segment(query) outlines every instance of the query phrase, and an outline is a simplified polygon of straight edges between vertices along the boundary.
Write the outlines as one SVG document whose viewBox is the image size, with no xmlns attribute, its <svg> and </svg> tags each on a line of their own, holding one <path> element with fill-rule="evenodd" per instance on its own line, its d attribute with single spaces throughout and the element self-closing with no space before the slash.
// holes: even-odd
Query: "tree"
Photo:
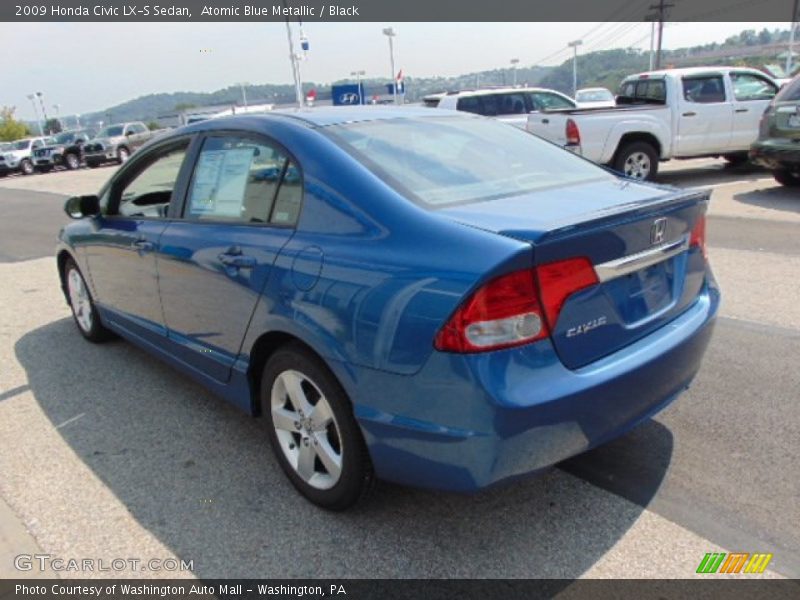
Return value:
<svg viewBox="0 0 800 600">
<path fill-rule="evenodd" d="M 15 107 L 4 106 L 0 111 L 0 141 L 14 141 L 18 139 L 26 137 L 30 133 L 27 125 L 14 119 Z"/>
<path fill-rule="evenodd" d="M 174 108 L 175 111 L 180 112 L 191 109 L 196 108 L 196 104 L 191 103 L 187 102 L 183 102 L 176 104 Z"/>
<path fill-rule="evenodd" d="M 152 131 L 161 129 L 163 127 L 156 121 L 152 120 L 147 123 L 147 127 Z"/>
<path fill-rule="evenodd" d="M 57 134 L 62 132 L 63 128 L 60 120 L 55 118 L 51 118 L 46 121 L 44 129 L 46 134 L 51 135 Z"/>
</svg>

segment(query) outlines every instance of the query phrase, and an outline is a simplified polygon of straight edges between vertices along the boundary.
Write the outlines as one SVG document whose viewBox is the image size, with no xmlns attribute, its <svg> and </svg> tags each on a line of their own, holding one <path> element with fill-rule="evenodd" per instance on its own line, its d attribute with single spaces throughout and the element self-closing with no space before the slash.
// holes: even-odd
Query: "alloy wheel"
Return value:
<svg viewBox="0 0 800 600">
<path fill-rule="evenodd" d="M 83 332 L 88 334 L 92 328 L 93 317 L 91 301 L 83 279 L 79 272 L 74 268 L 69 271 L 67 279 L 70 302 L 76 321 Z"/>
<path fill-rule="evenodd" d="M 634 152 L 626 158 L 624 165 L 624 174 L 628 177 L 641 180 L 646 180 L 650 174 L 651 166 L 650 158 L 643 152 Z"/>
<path fill-rule="evenodd" d="M 321 490 L 331 489 L 339 480 L 342 472 L 342 438 L 340 428 L 330 404 L 318 386 L 307 375 L 295 370 L 284 370 L 275 378 L 271 392 L 271 408 L 272 422 L 280 448 L 289 464 L 296 474 L 311 487 Z"/>
</svg>

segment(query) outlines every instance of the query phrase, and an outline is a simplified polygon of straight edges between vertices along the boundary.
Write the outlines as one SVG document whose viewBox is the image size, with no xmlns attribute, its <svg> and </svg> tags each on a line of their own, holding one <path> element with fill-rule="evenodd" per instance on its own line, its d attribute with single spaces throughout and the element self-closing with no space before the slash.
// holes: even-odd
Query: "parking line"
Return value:
<svg viewBox="0 0 800 600">
<path fill-rule="evenodd" d="M 69 419 L 56 426 L 56 429 L 59 429 L 85 416 L 85 413 L 82 413 Z"/>
</svg>

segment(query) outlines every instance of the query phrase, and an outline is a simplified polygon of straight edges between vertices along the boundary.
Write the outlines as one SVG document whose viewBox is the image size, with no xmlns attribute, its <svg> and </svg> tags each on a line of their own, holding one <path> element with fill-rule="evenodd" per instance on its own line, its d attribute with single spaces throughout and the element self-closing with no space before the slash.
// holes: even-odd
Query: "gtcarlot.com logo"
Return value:
<svg viewBox="0 0 800 600">
<path fill-rule="evenodd" d="M 20 571 L 30 571 L 36 569 L 43 571 L 91 572 L 152 571 L 193 571 L 193 560 L 184 560 L 171 557 L 143 559 L 135 558 L 66 558 L 58 557 L 48 554 L 22 554 L 15 556 L 14 567 Z"/>
<path fill-rule="evenodd" d="M 750 574 L 754 574 L 763 573 L 773 556 L 771 553 L 732 553 L 728 554 L 724 553 L 706 553 L 704 557 L 697 568 L 696 572 L 702 574 L 737 574 L 741 573 Z"/>
</svg>

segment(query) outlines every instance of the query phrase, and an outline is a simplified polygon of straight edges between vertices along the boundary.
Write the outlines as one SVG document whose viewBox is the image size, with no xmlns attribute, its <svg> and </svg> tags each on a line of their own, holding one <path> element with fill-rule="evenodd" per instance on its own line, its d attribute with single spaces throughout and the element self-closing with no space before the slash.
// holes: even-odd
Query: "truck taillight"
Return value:
<svg viewBox="0 0 800 600">
<path fill-rule="evenodd" d="M 566 145 L 580 145 L 581 141 L 579 128 L 573 119 L 567 119 L 566 124 L 565 132 L 566 136 Z"/>
<path fill-rule="evenodd" d="M 522 345 L 537 341 L 547 337 L 554 326 L 565 301 L 571 294 L 599 282 L 589 259 L 576 258 L 542 265 L 534 269 L 517 271 L 491 280 L 466 299 L 436 336 L 434 345 L 437 350 L 461 353 L 480 352 Z"/>
<path fill-rule="evenodd" d="M 704 258 L 707 258 L 706 241 L 706 215 L 701 215 L 695 224 L 690 234 L 690 247 L 699 247 Z"/>
</svg>

